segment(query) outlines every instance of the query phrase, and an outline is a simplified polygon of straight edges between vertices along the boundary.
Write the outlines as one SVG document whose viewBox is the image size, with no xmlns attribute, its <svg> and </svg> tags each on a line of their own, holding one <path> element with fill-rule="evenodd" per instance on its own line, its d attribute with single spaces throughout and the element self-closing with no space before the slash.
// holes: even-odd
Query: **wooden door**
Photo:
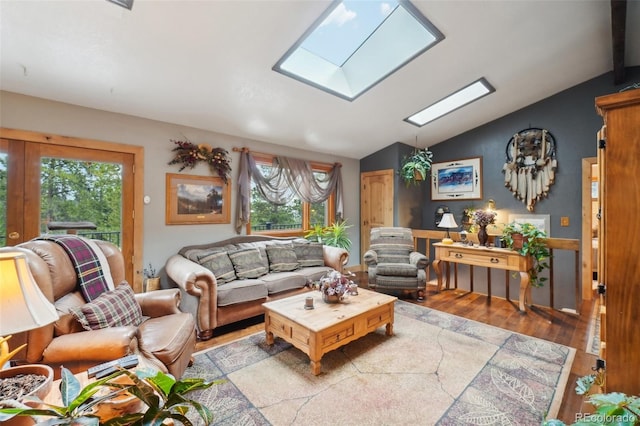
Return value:
<svg viewBox="0 0 640 426">
<path fill-rule="evenodd" d="M 136 292 L 142 290 L 142 232 L 143 214 L 136 217 L 135 210 L 142 211 L 143 163 L 143 148 L 92 140 L 70 138 L 9 129 L 0 129 L 3 137 L 0 141 L 0 170 L 3 163 L 8 164 L 5 182 L 0 173 L 0 184 L 6 184 L 6 207 L 4 220 L 5 226 L 0 226 L 3 233 L 2 245 L 12 246 L 39 236 L 47 231 L 41 210 L 42 201 L 41 186 L 44 180 L 41 174 L 41 162 L 46 158 L 92 163 L 110 163 L 120 165 L 122 182 L 120 206 L 122 214 L 117 241 L 112 241 L 121 248 L 125 261 L 125 276 Z M 63 218 L 57 220 L 67 221 Z"/>
<path fill-rule="evenodd" d="M 640 377 L 637 373 L 637 367 L 640 363 L 640 309 L 637 304 L 640 299 L 640 247 L 634 239 L 640 234 L 640 223 L 635 219 L 640 208 L 640 187 L 638 183 L 638 172 L 640 165 L 640 89 L 596 98 L 596 104 L 605 124 L 603 141 L 599 149 L 601 204 L 601 234 L 599 247 L 602 251 L 601 264 L 603 271 L 602 281 L 605 286 L 606 315 L 605 320 L 606 361 L 605 370 L 606 379 L 605 392 L 621 392 L 630 395 L 640 395 Z"/>
<path fill-rule="evenodd" d="M 368 249 L 370 242 L 370 232 L 372 228 L 384 226 L 393 226 L 394 214 L 394 170 L 392 169 L 361 173 L 361 221 L 360 225 L 361 233 L 361 247 L 360 251 L 362 257 Z"/>
</svg>

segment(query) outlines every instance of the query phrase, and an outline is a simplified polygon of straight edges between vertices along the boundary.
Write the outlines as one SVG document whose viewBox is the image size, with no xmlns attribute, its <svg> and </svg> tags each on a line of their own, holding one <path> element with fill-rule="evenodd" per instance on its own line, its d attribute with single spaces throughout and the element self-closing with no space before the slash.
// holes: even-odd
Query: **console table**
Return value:
<svg viewBox="0 0 640 426">
<path fill-rule="evenodd" d="M 532 266 L 532 259 L 528 256 L 522 256 L 518 252 L 508 249 L 464 245 L 458 243 L 452 244 L 434 243 L 435 259 L 432 263 L 437 276 L 438 286 L 438 292 L 442 291 L 443 277 L 443 266 L 446 266 L 446 288 L 450 289 L 450 263 L 462 264 L 519 272 L 520 280 L 519 308 L 521 312 L 526 312 L 526 304 L 531 302 L 531 291 L 528 271 Z M 507 282 L 506 297 L 509 301 L 509 287 Z M 491 297 L 490 282 L 489 283 L 489 297 Z M 473 282 L 471 282 L 471 291 L 473 291 Z"/>
</svg>

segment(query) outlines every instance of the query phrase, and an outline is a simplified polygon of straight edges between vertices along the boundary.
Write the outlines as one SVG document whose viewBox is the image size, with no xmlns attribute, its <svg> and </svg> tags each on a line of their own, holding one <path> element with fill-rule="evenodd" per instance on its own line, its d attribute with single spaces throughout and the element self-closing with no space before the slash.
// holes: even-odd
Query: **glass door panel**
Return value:
<svg viewBox="0 0 640 426">
<path fill-rule="evenodd" d="M 121 247 L 122 215 L 122 174 L 123 168 L 121 164 L 60 158 L 42 157 L 40 165 L 40 233 L 74 233 L 91 238 L 109 241 Z"/>
<path fill-rule="evenodd" d="M 124 235 L 134 235 L 134 154 L 123 152 L 13 139 L 0 139 L 0 240 L 0 244 L 12 246 L 47 233 L 75 233 L 91 238 L 110 241 L 119 246 L 125 259 L 125 277 L 131 283 L 137 282 L 138 275 L 134 273 L 135 246 L 132 238 L 123 239 Z M 77 229 L 69 222 L 92 222 L 96 229 Z M 52 223 L 57 224 L 56 229 L 50 229 Z M 132 212 L 125 216 L 122 212 Z"/>
</svg>

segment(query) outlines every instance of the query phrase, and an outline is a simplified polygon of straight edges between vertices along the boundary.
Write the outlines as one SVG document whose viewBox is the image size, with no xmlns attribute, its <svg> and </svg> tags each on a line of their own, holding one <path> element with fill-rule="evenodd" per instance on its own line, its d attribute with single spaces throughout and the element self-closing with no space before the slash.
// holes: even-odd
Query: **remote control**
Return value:
<svg viewBox="0 0 640 426">
<path fill-rule="evenodd" d="M 104 370 L 111 369 L 111 372 L 117 371 L 116 370 L 115 366 L 120 366 L 124 368 L 130 368 L 138 364 L 138 359 L 137 355 L 133 354 L 118 359 L 99 364 L 88 369 L 87 372 L 89 378 L 95 376 L 99 379 L 98 374 Z M 104 377 L 105 375 L 100 376 Z"/>
<path fill-rule="evenodd" d="M 117 371 L 119 367 L 126 368 L 130 368 L 136 366 L 138 363 L 137 357 L 133 360 L 121 361 L 117 364 L 99 371 L 95 375 L 95 379 L 100 379 L 109 375 Z"/>
</svg>

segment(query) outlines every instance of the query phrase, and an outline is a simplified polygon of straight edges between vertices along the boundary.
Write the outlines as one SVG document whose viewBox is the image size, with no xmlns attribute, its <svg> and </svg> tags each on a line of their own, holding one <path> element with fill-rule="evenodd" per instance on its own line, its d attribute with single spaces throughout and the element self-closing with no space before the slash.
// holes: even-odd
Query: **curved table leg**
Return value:
<svg viewBox="0 0 640 426">
<path fill-rule="evenodd" d="M 442 271 L 443 273 L 442 267 L 443 267 L 441 259 L 437 259 L 432 262 L 432 265 L 436 273 L 437 279 L 437 292 L 441 292 L 443 283 Z M 449 288 L 449 277 L 447 273 L 446 282 L 446 288 Z"/>
<path fill-rule="evenodd" d="M 320 359 L 316 360 L 311 359 L 310 361 L 310 365 L 312 374 L 317 376 L 318 375 L 321 373 L 321 364 Z"/>
<path fill-rule="evenodd" d="M 521 312 L 526 313 L 526 307 L 527 303 L 531 305 L 531 295 L 530 280 L 528 272 L 520 272 L 520 281 L 519 304 L 519 308 Z"/>
</svg>

